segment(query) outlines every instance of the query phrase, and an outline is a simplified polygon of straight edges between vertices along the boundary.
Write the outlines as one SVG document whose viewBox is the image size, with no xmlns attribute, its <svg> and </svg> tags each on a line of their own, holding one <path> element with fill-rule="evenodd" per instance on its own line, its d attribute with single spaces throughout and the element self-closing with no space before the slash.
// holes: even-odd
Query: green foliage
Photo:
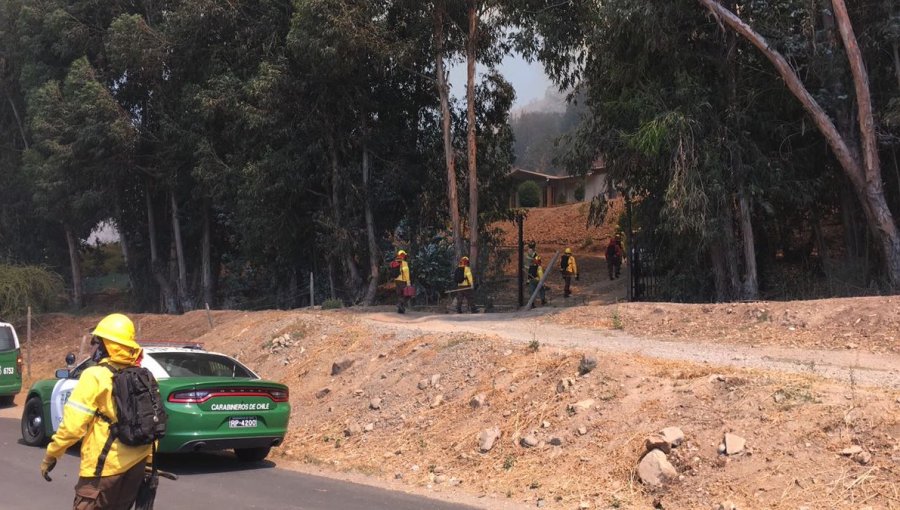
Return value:
<svg viewBox="0 0 900 510">
<path fill-rule="evenodd" d="M 339 309 L 343 307 L 343 302 L 338 299 L 328 299 L 323 302 L 321 306 L 323 310 L 328 310 Z"/>
<path fill-rule="evenodd" d="M 530 341 L 527 347 L 527 350 L 532 353 L 537 353 L 540 348 L 540 343 L 538 340 L 534 339 L 534 340 Z"/>
<path fill-rule="evenodd" d="M 519 203 L 522 207 L 536 207 L 540 206 L 541 201 L 540 197 L 541 193 L 540 187 L 532 181 L 524 181 L 518 186 L 517 191 Z"/>
<path fill-rule="evenodd" d="M 585 199 L 585 184 L 583 183 L 578 184 L 573 192 L 573 196 L 574 200 L 580 202 Z"/>
<path fill-rule="evenodd" d="M 63 283 L 61 277 L 45 268 L 34 266 L 17 266 L 0 264 L 0 318 L 5 321 L 18 319 L 26 315 L 27 307 L 31 306 L 33 311 L 38 313 L 52 310 L 60 303 L 60 299 L 64 292 Z"/>
<path fill-rule="evenodd" d="M 453 289 L 457 286 L 453 279 L 453 272 L 457 266 L 452 239 L 443 235 L 436 235 L 430 239 L 426 240 L 413 254 L 409 262 L 413 280 L 419 291 L 428 294 L 431 299 L 435 299 L 447 290 Z M 393 260 L 393 252 L 386 259 Z"/>
<path fill-rule="evenodd" d="M 619 315 L 618 309 L 614 309 L 611 317 L 611 321 L 613 329 L 621 330 L 625 328 L 621 318 L 620 313 Z"/>
</svg>

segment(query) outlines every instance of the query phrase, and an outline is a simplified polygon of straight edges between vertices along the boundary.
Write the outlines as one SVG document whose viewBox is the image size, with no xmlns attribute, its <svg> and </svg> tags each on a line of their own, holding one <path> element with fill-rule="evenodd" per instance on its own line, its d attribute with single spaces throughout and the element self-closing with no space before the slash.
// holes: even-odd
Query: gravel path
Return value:
<svg viewBox="0 0 900 510">
<path fill-rule="evenodd" d="M 615 330 L 595 330 L 569 327 L 540 322 L 540 312 L 464 315 L 433 315 L 418 313 L 396 314 L 384 312 L 361 314 L 362 320 L 378 329 L 404 334 L 447 333 L 469 333 L 495 336 L 516 343 L 526 344 L 536 339 L 544 346 L 593 350 L 604 352 L 635 354 L 653 358 L 804 374 L 811 374 L 858 385 L 900 389 L 900 356 L 881 353 L 875 354 L 857 349 L 842 351 L 768 347 L 762 348 L 729 344 L 722 345 L 704 341 L 691 342 L 631 336 Z"/>
</svg>

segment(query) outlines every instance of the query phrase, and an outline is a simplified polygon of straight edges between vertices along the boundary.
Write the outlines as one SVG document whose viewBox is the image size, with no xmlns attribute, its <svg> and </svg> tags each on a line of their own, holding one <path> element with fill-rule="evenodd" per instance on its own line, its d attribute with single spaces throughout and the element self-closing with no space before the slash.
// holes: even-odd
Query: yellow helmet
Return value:
<svg viewBox="0 0 900 510">
<path fill-rule="evenodd" d="M 572 252 L 571 248 L 565 248 L 564 253 L 568 255 L 572 254 Z"/>
<path fill-rule="evenodd" d="M 397 254 L 398 257 L 404 257 L 408 254 L 403 250 L 402 249 L 398 251 Z"/>
<path fill-rule="evenodd" d="M 122 314 L 114 313 L 103 318 L 97 325 L 91 335 L 134 349 L 140 347 L 135 340 L 135 328 L 133 322 L 126 316 Z"/>
</svg>

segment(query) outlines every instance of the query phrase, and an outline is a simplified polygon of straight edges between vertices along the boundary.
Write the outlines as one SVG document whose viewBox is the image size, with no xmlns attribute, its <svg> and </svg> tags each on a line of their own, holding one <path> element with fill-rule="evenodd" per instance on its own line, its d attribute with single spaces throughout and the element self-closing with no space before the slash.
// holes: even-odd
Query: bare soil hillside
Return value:
<svg viewBox="0 0 900 510">
<path fill-rule="evenodd" d="M 478 317 L 502 332 L 488 335 L 433 328 L 417 314 L 390 319 L 406 323 L 403 329 L 378 325 L 364 311 L 314 311 L 214 312 L 211 330 L 204 311 L 177 316 L 135 315 L 142 340 L 199 341 L 208 349 L 234 355 L 266 376 L 290 385 L 293 410 L 289 440 L 272 455 L 277 463 L 356 473 L 412 490 L 479 495 L 485 507 L 684 509 L 710 508 L 729 499 L 739 508 L 797 509 L 802 508 L 900 509 L 900 393 L 896 389 L 835 382 L 809 375 L 661 360 L 631 354 L 601 353 L 589 345 L 579 348 L 511 340 L 502 334 L 504 321 L 519 319 L 499 314 Z M 570 308 L 537 320 L 549 325 L 588 324 L 597 330 L 623 328 L 631 333 L 768 345 L 818 345 L 838 349 L 852 348 L 897 357 L 897 312 L 894 298 L 868 298 L 784 304 L 712 305 L 627 304 Z M 99 317 L 39 316 L 31 355 L 35 377 L 48 377 L 70 350 L 77 351 L 83 334 Z M 648 435 L 672 425 L 683 429 L 686 441 L 667 456 L 678 474 L 661 488 L 649 488 L 639 481 L 636 470 Z M 725 432 L 746 438 L 746 449 L 732 456 L 718 453 Z M 479 449 L 479 434 L 496 426 L 501 436 L 487 452 Z M 580 376 L 579 367 L 584 354 L 597 360 L 596 368 Z M 332 377 L 332 364 L 345 358 L 354 361 L 346 371 Z M 857 447 L 866 454 L 841 455 L 849 447 Z M 524 437 L 534 440 L 534 447 L 521 446 Z"/>
</svg>

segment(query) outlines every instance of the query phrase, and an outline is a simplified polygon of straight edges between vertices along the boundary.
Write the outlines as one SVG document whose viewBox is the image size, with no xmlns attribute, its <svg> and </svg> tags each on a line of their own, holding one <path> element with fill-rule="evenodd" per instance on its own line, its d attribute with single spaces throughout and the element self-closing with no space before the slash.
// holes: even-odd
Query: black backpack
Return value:
<svg viewBox="0 0 900 510">
<path fill-rule="evenodd" d="M 566 272 L 568 272 L 569 260 L 570 256 L 568 255 L 563 255 L 560 260 L 560 267 L 561 271 Z"/>
<path fill-rule="evenodd" d="M 454 280 L 457 285 L 461 285 L 466 281 L 464 268 L 460 266 L 454 270 Z"/>
<path fill-rule="evenodd" d="M 529 266 L 528 271 L 528 275 L 530 279 L 537 279 L 538 267 L 536 264 L 533 264 Z"/>
<path fill-rule="evenodd" d="M 399 278 L 401 276 L 402 268 L 402 262 L 395 260 L 390 263 L 389 268 L 389 272 L 390 278 L 395 279 Z"/>
<path fill-rule="evenodd" d="M 116 412 L 117 421 L 113 422 L 110 418 L 98 412 L 98 416 L 110 424 L 110 434 L 99 457 L 95 476 L 101 476 L 104 463 L 112 444 L 117 439 L 127 446 L 155 445 L 155 441 L 163 437 L 166 431 L 168 418 L 161 400 L 158 384 L 151 372 L 144 367 L 131 366 L 121 369 L 117 369 L 107 364 L 101 364 L 112 372 L 112 394 Z"/>
</svg>

